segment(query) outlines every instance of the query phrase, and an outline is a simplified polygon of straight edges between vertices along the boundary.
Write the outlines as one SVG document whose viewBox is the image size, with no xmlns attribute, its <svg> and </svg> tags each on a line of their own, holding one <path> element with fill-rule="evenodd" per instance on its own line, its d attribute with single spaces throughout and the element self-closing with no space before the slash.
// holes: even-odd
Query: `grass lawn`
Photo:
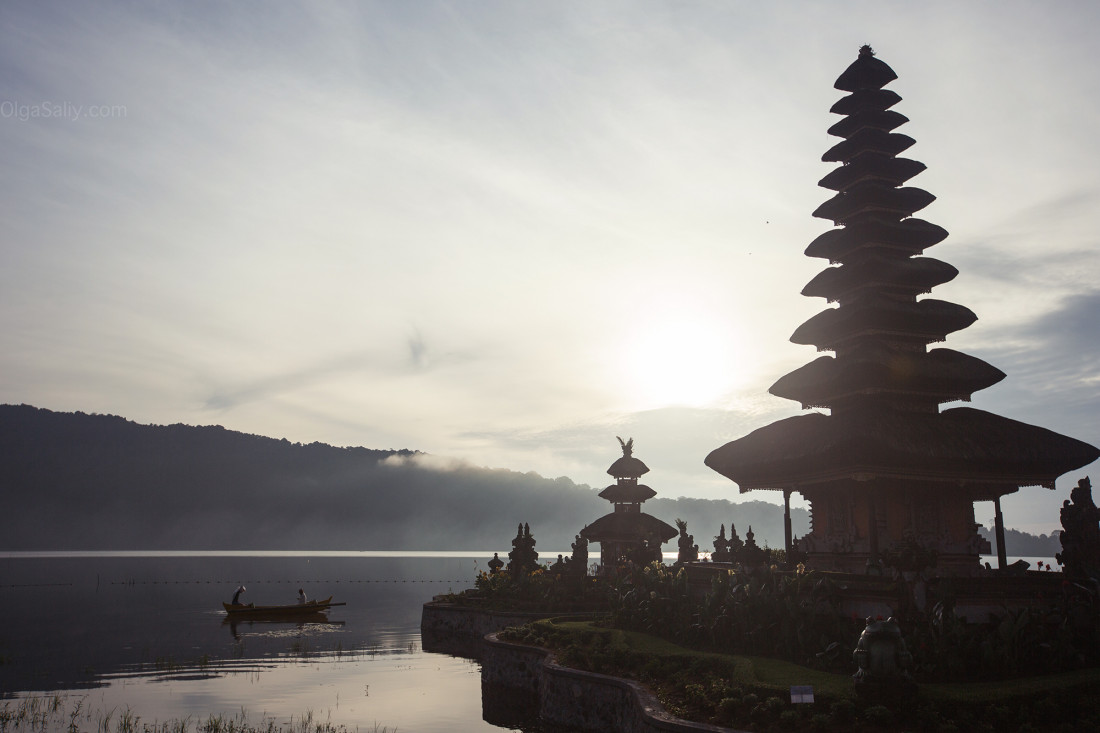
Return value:
<svg viewBox="0 0 1100 733">
<path fill-rule="evenodd" d="M 940 733 L 959 731 L 1019 732 L 1100 730 L 1100 696 L 1093 694 L 1100 684 L 1100 670 L 1090 670 L 1032 678 L 969 684 L 917 684 L 915 694 L 901 699 L 871 699 L 858 692 L 850 674 L 834 674 L 776 659 L 712 653 L 689 649 L 650 635 L 602 626 L 597 622 L 544 620 L 501 634 L 504 640 L 552 648 L 560 663 L 575 668 L 637 680 L 652 690 L 671 713 L 687 719 L 755 731 L 929 731 Z M 813 686 L 815 703 L 791 704 L 790 689 L 792 685 Z"/>
</svg>

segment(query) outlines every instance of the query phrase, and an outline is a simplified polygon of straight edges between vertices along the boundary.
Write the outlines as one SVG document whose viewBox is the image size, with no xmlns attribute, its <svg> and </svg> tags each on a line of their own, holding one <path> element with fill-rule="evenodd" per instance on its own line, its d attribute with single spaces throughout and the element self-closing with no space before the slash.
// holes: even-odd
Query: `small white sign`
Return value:
<svg viewBox="0 0 1100 733">
<path fill-rule="evenodd" d="M 804 703 L 813 703 L 814 701 L 813 687 L 809 685 L 804 686 L 791 686 L 791 704 Z"/>
</svg>

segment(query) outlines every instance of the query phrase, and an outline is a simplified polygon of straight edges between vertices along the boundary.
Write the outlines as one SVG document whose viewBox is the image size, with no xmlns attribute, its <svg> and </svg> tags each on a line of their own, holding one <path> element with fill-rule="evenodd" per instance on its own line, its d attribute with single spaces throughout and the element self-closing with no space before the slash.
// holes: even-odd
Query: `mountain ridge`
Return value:
<svg viewBox="0 0 1100 733">
<path fill-rule="evenodd" d="M 597 496 L 599 489 L 568 479 L 440 460 L 418 450 L 339 447 L 317 442 L 307 444 L 229 430 L 219 425 L 143 425 L 115 415 L 57 412 L 28 405 L 0 405 L 0 483 L 7 511 L 0 513 L 0 550 L 447 550 L 506 551 L 518 523 L 529 523 L 542 552 L 565 552 L 581 528 L 610 511 L 610 505 Z M 642 508 L 669 523 L 683 518 L 701 551 L 709 552 L 721 525 L 742 535 L 751 526 L 760 545 L 783 546 L 782 507 L 763 501 L 740 502 L 657 495 Z M 1007 528 L 1008 554 L 1051 556 L 1061 548 L 1056 534 L 1037 536 Z M 809 531 L 809 511 L 791 508 L 795 537 Z M 675 551 L 675 538 L 664 549 Z"/>
<path fill-rule="evenodd" d="M 0 550 L 212 549 L 507 550 L 517 523 L 529 523 L 541 549 L 564 552 L 582 527 L 610 511 L 610 505 L 596 496 L 598 490 L 571 480 L 439 460 L 417 450 L 385 450 L 300 443 L 228 430 L 220 426 L 142 425 L 115 415 L 56 412 L 27 405 L 0 405 L 0 480 L 9 510 L 0 517 Z M 782 546 L 782 509 L 768 502 L 657 497 L 643 508 L 669 522 L 682 517 L 702 550 L 708 550 L 720 524 L 736 524 L 742 534 L 751 524 L 760 542 Z M 796 535 L 808 530 L 808 511 L 792 510 Z"/>
</svg>

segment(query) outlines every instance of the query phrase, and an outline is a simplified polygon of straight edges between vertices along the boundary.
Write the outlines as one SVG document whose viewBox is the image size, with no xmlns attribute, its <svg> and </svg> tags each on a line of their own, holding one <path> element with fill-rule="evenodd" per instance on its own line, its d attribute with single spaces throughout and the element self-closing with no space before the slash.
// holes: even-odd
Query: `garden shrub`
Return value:
<svg viewBox="0 0 1100 733">
<path fill-rule="evenodd" d="M 874 705 L 865 709 L 863 713 L 864 720 L 874 725 L 886 726 L 893 720 L 893 714 L 886 706 L 880 705 Z"/>
</svg>

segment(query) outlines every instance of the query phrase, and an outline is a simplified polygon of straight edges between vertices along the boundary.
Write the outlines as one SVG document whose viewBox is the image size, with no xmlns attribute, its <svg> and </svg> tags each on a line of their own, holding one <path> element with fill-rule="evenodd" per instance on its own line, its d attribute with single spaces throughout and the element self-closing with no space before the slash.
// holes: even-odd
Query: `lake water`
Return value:
<svg viewBox="0 0 1100 733">
<path fill-rule="evenodd" d="M 0 555 L 0 698 L 0 709 L 15 710 L 26 698 L 62 695 L 65 710 L 79 709 L 85 720 L 82 730 L 98 730 L 105 717 L 113 731 L 122 715 L 139 718 L 140 725 L 190 718 L 193 730 L 213 714 L 263 728 L 270 722 L 299 729 L 304 718 L 362 731 L 393 730 L 423 732 L 538 730 L 534 724 L 502 729 L 483 720 L 479 664 L 468 659 L 423 651 L 420 638 L 421 606 L 438 594 L 471 587 L 477 570 L 484 569 L 491 553 L 441 556 L 368 553 L 257 553 L 137 556 L 121 553 L 110 556 Z M 312 598 L 331 596 L 347 605 L 330 609 L 326 622 L 229 622 L 222 607 L 240 583 L 248 588 L 242 599 L 259 604 L 294 603 L 299 586 Z M 62 715 L 56 729 L 68 728 L 69 714 Z"/>
</svg>

